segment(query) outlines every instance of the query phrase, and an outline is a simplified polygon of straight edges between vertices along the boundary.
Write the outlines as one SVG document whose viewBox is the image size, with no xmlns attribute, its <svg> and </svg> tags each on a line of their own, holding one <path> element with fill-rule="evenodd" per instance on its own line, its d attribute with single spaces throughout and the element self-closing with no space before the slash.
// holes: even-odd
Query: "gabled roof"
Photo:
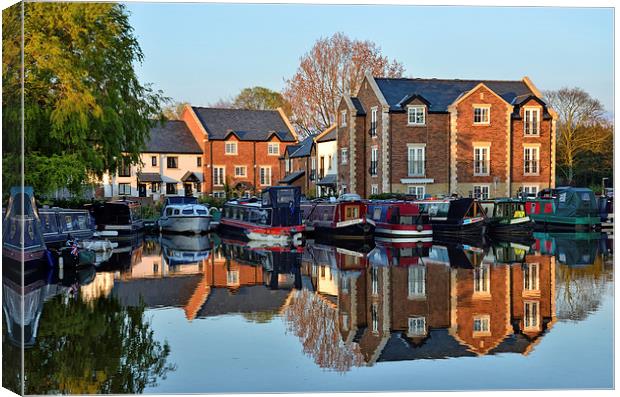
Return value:
<svg viewBox="0 0 620 397">
<path fill-rule="evenodd" d="M 336 124 L 333 124 L 328 128 L 315 137 L 315 141 L 318 143 L 332 141 L 337 140 L 337 133 Z"/>
<path fill-rule="evenodd" d="M 273 312 L 277 311 L 282 307 L 291 291 L 285 289 L 277 290 L 272 290 L 263 285 L 241 287 L 232 294 L 227 288 L 213 288 L 207 300 L 198 313 L 197 317 L 204 317 L 215 316 L 234 313 Z"/>
<path fill-rule="evenodd" d="M 139 182 L 162 182 L 161 174 L 157 173 L 150 173 L 138 172 L 137 174 L 137 178 Z"/>
<path fill-rule="evenodd" d="M 357 113 L 358 116 L 365 115 L 366 113 L 361 103 L 357 97 L 352 97 L 350 98 L 353 104 L 356 109 Z"/>
<path fill-rule="evenodd" d="M 192 109 L 207 132 L 209 140 L 225 140 L 232 132 L 239 140 L 254 141 L 265 141 L 271 138 L 275 134 L 281 141 L 292 142 L 296 140 L 279 111 L 273 110 L 221 109 L 217 108 L 192 107 Z"/>
<path fill-rule="evenodd" d="M 290 173 L 291 174 L 286 175 L 281 181 L 280 179 L 279 183 L 284 184 L 289 184 L 295 181 L 301 177 L 305 174 L 305 171 L 301 170 Z"/>
<path fill-rule="evenodd" d="M 401 101 L 408 96 L 416 95 L 421 96 L 430 103 L 429 111 L 446 112 L 449 105 L 475 87 L 482 83 L 510 104 L 515 97 L 534 94 L 525 82 L 520 80 L 512 81 L 486 80 L 435 79 L 387 78 L 375 78 L 376 84 L 390 106 L 390 111 L 401 111 L 405 109 L 400 106 Z"/>
<path fill-rule="evenodd" d="M 150 136 L 142 153 L 167 153 L 190 154 L 203 154 L 198 144 L 184 121 L 176 120 L 169 120 L 162 124 L 158 122 L 150 131 Z"/>
<path fill-rule="evenodd" d="M 449 333 L 447 329 L 439 328 L 441 329 L 431 329 L 428 336 L 421 344 L 416 346 L 410 342 L 406 336 L 399 332 L 392 333 L 387 343 L 377 361 L 396 361 L 422 359 L 442 359 L 454 357 L 468 357 L 475 356 L 475 353 L 468 350 L 468 347 L 461 344 Z"/>
<path fill-rule="evenodd" d="M 312 147 L 314 140 L 315 136 L 313 135 L 306 138 L 298 145 L 297 144 L 298 148 L 289 156 L 292 158 L 307 157 L 311 155 Z"/>
</svg>

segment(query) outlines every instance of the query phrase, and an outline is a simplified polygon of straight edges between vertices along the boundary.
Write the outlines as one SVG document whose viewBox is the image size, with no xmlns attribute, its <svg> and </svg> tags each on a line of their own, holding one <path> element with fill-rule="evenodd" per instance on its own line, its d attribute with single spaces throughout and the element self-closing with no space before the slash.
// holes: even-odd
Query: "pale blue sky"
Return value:
<svg viewBox="0 0 620 397">
<path fill-rule="evenodd" d="M 581 87 L 603 103 L 608 112 L 613 113 L 613 11 L 609 8 L 514 8 L 387 6 L 195 4 L 129 3 L 130 19 L 145 55 L 144 63 L 137 69 L 141 81 L 149 82 L 175 100 L 185 100 L 199 106 L 205 106 L 221 98 L 234 97 L 242 88 L 259 85 L 280 91 L 284 86 L 284 81 L 295 73 L 300 57 L 311 48 L 316 39 L 341 31 L 353 38 L 373 40 L 382 48 L 384 54 L 405 64 L 405 76 L 474 79 L 519 79 L 527 74 L 541 90 L 572 86 Z"/>
</svg>

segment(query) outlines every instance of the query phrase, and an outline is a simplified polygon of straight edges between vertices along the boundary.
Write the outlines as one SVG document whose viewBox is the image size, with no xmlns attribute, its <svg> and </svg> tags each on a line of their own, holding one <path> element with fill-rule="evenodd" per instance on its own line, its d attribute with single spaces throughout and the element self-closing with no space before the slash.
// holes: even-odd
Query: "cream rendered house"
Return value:
<svg viewBox="0 0 620 397">
<path fill-rule="evenodd" d="M 316 158 L 311 160 L 316 162 L 316 167 L 312 167 L 318 171 L 316 187 L 318 197 L 328 195 L 336 194 L 339 155 L 338 152 L 337 131 L 335 123 L 314 138 L 316 146 Z M 348 161 L 347 153 L 344 153 L 340 161 Z"/>
<path fill-rule="evenodd" d="M 121 167 L 115 175 L 106 174 L 103 178 L 103 184 L 104 196 L 108 198 L 121 196 L 140 197 L 150 197 L 156 201 L 165 196 L 194 196 L 198 197 L 201 193 L 203 180 L 202 151 L 184 121 L 166 121 L 163 125 L 159 125 L 151 129 L 150 138 L 141 154 L 141 164 Z"/>
</svg>

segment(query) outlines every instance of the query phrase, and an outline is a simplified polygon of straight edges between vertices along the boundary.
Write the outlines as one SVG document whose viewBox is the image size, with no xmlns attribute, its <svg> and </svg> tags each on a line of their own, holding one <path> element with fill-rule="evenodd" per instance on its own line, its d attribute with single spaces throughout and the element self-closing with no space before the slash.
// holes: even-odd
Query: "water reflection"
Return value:
<svg viewBox="0 0 620 397">
<path fill-rule="evenodd" d="M 121 243 L 109 259 L 95 267 L 59 271 L 46 268 L 30 274 L 23 289 L 10 272 L 3 272 L 3 348 L 16 350 L 22 341 L 20 325 L 24 326 L 26 393 L 139 393 L 166 380 L 166 376 L 178 367 L 168 359 L 174 347 L 156 337 L 148 315 L 150 309 L 171 308 L 182 310 L 184 320 L 177 327 L 224 316 L 240 315 L 253 325 L 284 321 L 286 332 L 298 338 L 300 349 L 320 368 L 344 373 L 360 367 L 386 362 L 531 353 L 560 320 L 583 321 L 599 307 L 613 279 L 612 251 L 606 235 L 537 234 L 531 246 L 523 242 L 497 242 L 485 245 L 437 243 L 379 243 L 375 246 L 333 246 L 310 240 L 303 248 L 268 246 L 223 239 L 215 235 L 192 238 L 183 236 L 135 237 Z M 20 375 L 5 359 L 5 379 L 18 383 Z M 17 305 L 23 292 L 26 313 L 22 322 Z M 201 340 L 191 340 L 189 344 L 202 344 Z"/>
</svg>

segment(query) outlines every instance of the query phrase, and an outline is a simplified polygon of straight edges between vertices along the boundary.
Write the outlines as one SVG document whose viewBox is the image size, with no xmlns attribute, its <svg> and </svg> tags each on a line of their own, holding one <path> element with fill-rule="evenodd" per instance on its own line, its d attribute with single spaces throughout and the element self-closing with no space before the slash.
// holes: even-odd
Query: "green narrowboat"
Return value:
<svg viewBox="0 0 620 397">
<path fill-rule="evenodd" d="M 548 229 L 553 228 L 565 228 L 583 230 L 589 230 L 599 228 L 601 224 L 601 220 L 597 200 L 593 192 L 587 188 L 565 187 L 546 189 L 540 191 L 537 198 L 527 198 L 525 207 L 526 213 L 536 224 Z"/>
<path fill-rule="evenodd" d="M 488 233 L 492 235 L 506 235 L 523 237 L 524 236 L 530 236 L 533 231 L 534 225 L 530 217 L 526 215 L 525 207 L 525 203 L 517 199 L 505 198 L 500 198 L 492 200 L 481 200 L 480 203 L 487 216 Z"/>
</svg>

